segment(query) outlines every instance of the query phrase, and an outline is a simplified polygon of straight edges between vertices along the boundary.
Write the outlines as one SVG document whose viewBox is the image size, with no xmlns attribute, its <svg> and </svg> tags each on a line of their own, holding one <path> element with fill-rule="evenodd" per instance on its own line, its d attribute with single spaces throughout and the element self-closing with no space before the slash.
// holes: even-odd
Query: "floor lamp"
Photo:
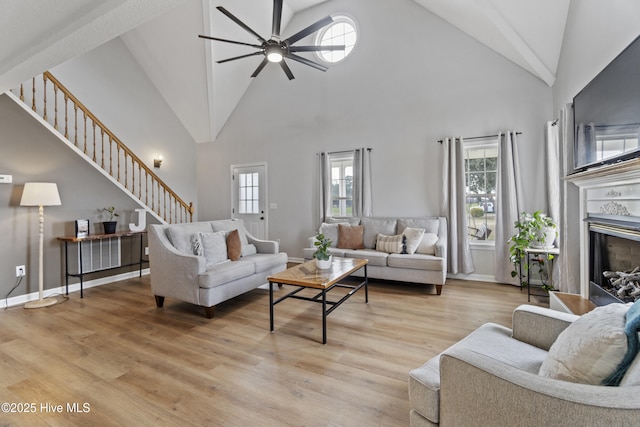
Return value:
<svg viewBox="0 0 640 427">
<path fill-rule="evenodd" d="M 25 183 L 20 204 L 22 206 L 39 206 L 39 274 L 38 278 L 39 282 L 39 299 L 27 302 L 24 306 L 26 308 L 37 308 L 46 307 L 57 303 L 56 298 L 43 298 L 43 254 L 44 232 L 44 206 L 56 206 L 61 205 L 61 202 L 56 183 Z"/>
</svg>

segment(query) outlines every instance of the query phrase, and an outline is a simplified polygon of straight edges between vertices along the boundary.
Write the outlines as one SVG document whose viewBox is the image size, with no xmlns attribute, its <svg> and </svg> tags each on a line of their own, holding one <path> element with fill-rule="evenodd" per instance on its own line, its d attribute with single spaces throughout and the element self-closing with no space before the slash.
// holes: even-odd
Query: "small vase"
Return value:
<svg viewBox="0 0 640 427">
<path fill-rule="evenodd" d="M 315 259 L 316 265 L 317 268 L 321 270 L 327 269 L 331 268 L 332 260 L 332 256 L 330 255 L 328 260 L 323 260 Z"/>
<path fill-rule="evenodd" d="M 106 234 L 114 234 L 116 231 L 117 221 L 105 221 L 103 222 L 104 232 Z"/>
</svg>

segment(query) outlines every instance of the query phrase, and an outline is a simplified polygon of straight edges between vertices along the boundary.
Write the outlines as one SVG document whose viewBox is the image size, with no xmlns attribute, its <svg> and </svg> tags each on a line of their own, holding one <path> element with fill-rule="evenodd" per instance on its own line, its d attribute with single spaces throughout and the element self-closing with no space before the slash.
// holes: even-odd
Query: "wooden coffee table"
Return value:
<svg viewBox="0 0 640 427">
<path fill-rule="evenodd" d="M 365 302 L 368 303 L 367 259 L 334 258 L 331 268 L 323 270 L 317 268 L 314 260 L 303 263 L 276 274 L 268 277 L 269 283 L 270 307 L 270 331 L 274 333 L 274 306 L 286 299 L 291 298 L 306 300 L 322 304 L 322 322 L 323 334 L 322 343 L 326 345 L 326 317 L 352 295 L 364 286 L 365 290 Z M 364 267 L 364 279 L 360 284 L 354 285 L 342 284 L 338 282 L 356 271 Z M 298 288 L 274 301 L 273 296 L 273 284 L 298 286 Z M 327 301 L 327 293 L 336 287 L 352 289 L 338 301 Z M 297 295 L 300 291 L 309 288 L 321 290 L 315 296 L 309 297 Z"/>
</svg>

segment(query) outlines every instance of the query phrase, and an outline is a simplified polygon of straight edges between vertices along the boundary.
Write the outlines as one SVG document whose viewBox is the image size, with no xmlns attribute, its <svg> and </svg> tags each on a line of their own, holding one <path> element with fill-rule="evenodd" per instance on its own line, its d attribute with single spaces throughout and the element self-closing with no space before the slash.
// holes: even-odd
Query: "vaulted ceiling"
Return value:
<svg viewBox="0 0 640 427">
<path fill-rule="evenodd" d="M 197 38 L 197 34 L 207 34 L 254 43 L 242 29 L 216 10 L 215 6 L 222 5 L 266 38 L 270 35 L 272 1 L 265 0 L 103 0 L 1 0 L 0 8 L 0 94 L 17 84 L 119 36 L 188 130 L 196 142 L 205 142 L 214 140 L 252 80 L 248 77 L 257 64 L 250 61 L 236 61 L 222 65 L 215 64 L 216 60 L 240 54 L 236 46 L 210 42 Z M 418 4 L 523 68 L 550 86 L 554 84 L 570 0 L 413 0 Z M 284 0 L 282 34 L 289 35 L 301 28 L 286 28 L 294 14 L 314 7 L 328 0 Z"/>
</svg>

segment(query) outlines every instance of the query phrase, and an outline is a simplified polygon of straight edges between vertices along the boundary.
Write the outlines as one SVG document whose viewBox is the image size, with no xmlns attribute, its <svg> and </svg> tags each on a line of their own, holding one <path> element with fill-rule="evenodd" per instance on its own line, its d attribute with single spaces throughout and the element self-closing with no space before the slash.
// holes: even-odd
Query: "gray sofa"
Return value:
<svg viewBox="0 0 640 427">
<path fill-rule="evenodd" d="M 286 269 L 287 254 L 279 252 L 278 242 L 257 239 L 247 232 L 242 222 L 237 220 L 219 220 L 167 225 L 149 225 L 148 230 L 151 287 L 158 307 L 162 307 L 165 297 L 174 298 L 204 307 L 206 316 L 211 319 L 215 305 L 267 283 L 268 276 Z M 227 260 L 227 241 L 220 236 L 237 229 L 241 245 L 241 255 L 238 261 Z M 205 253 L 197 256 L 194 246 L 196 236 L 203 236 L 199 233 L 208 233 L 210 245 L 204 245 Z M 213 253 L 216 258 L 208 255 Z"/>
<path fill-rule="evenodd" d="M 435 285 L 436 292 L 439 296 L 446 281 L 447 267 L 447 244 L 448 238 L 446 217 L 405 218 L 357 217 L 355 218 L 334 218 L 321 225 L 319 231 L 331 239 L 332 244 L 329 251 L 332 256 L 339 257 L 361 258 L 369 260 L 367 268 L 368 278 Z M 418 253 L 390 253 L 375 249 L 378 235 L 392 236 L 402 235 L 407 228 L 425 230 Z M 338 224 L 342 224 L 363 227 L 363 249 L 341 249 L 338 232 Z M 307 261 L 313 258 L 315 236 L 309 238 L 308 247 L 304 248 L 304 257 Z M 426 244 L 426 239 L 432 239 L 430 243 Z M 363 271 L 355 274 L 362 275 Z"/>
<path fill-rule="evenodd" d="M 575 329 L 567 328 L 578 320 L 578 316 L 535 306 L 522 305 L 513 312 L 513 330 L 490 322 L 485 324 L 460 341 L 409 374 L 410 422 L 411 427 L 438 426 L 597 426 L 601 425 L 640 426 L 640 357 L 636 356 L 636 360 L 625 374 L 619 386 L 603 386 L 601 382 L 579 383 L 545 375 L 545 360 L 556 351 L 573 353 L 574 358 L 566 357 L 559 360 L 560 369 L 577 369 L 572 363 L 586 372 L 593 366 L 601 364 L 602 360 L 591 363 L 586 360 L 590 349 L 597 353 L 598 340 L 607 340 L 617 334 L 620 341 L 627 342 L 624 333 L 601 333 L 592 324 L 582 323 L 582 331 L 594 335 L 591 343 L 587 335 L 577 336 L 572 338 L 588 350 L 567 346 Z M 608 355 L 602 357 L 617 366 L 622 359 Z M 607 353 L 613 346 L 606 342 L 601 352 Z M 619 326 L 624 329 L 624 319 Z"/>
</svg>

